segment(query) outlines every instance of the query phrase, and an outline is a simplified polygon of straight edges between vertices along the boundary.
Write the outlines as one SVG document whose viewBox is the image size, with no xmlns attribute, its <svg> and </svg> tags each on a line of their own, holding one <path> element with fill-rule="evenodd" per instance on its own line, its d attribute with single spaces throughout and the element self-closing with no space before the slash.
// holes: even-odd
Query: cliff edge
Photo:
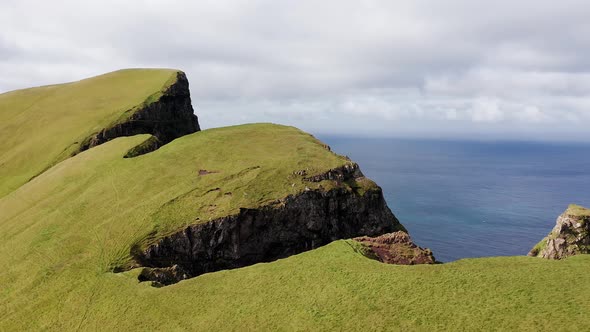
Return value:
<svg viewBox="0 0 590 332">
<path fill-rule="evenodd" d="M 80 146 L 76 153 L 104 143 L 118 137 L 150 133 L 157 140 L 152 140 L 151 148 L 142 150 L 144 154 L 177 138 L 200 130 L 198 119 L 194 112 L 191 102 L 189 86 L 185 73 L 177 71 L 171 84 L 162 91 L 157 92 L 147 98 L 145 102 L 127 111 L 120 119 L 99 131 L 87 137 Z"/>
<path fill-rule="evenodd" d="M 154 138 L 131 153 L 129 157 L 155 150 L 174 139 L 200 130 L 197 118 L 192 109 L 187 77 L 182 71 L 170 69 L 125 69 L 74 82 L 12 91 L 0 95 L 0 197 L 5 196 L 62 161 L 84 151 L 118 137 L 150 133 Z"/>
<path fill-rule="evenodd" d="M 590 209 L 571 204 L 563 214 L 558 217 L 556 224 L 551 233 L 540 242 L 529 252 L 528 256 L 541 257 L 548 259 L 560 259 L 579 254 L 590 254 Z"/>
<path fill-rule="evenodd" d="M 254 208 L 240 208 L 238 213 L 202 223 L 197 222 L 167 236 L 159 237 L 147 244 L 139 244 L 132 249 L 134 263 L 120 270 L 142 267 L 139 281 L 152 281 L 154 286 L 164 286 L 205 273 L 242 267 L 262 262 L 269 262 L 323 246 L 335 240 L 346 239 L 361 235 L 375 236 L 394 231 L 405 234 L 405 229 L 386 205 L 381 188 L 363 176 L 357 164 L 348 163 L 340 167 L 309 177 L 302 171 L 293 173 L 306 185 L 303 191 L 270 202 Z M 406 261 L 397 261 L 398 264 L 410 264 Z"/>
</svg>

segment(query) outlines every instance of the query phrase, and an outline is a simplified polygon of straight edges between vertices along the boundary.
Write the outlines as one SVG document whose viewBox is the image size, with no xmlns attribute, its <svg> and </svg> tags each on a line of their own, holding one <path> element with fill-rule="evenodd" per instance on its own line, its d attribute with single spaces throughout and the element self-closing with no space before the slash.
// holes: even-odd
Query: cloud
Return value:
<svg viewBox="0 0 590 332">
<path fill-rule="evenodd" d="M 193 98 L 204 128 L 248 121 L 268 121 L 293 124 L 318 133 L 381 135 L 441 136 L 538 139 L 589 139 L 581 122 L 589 120 L 590 78 L 589 6 L 583 0 L 545 1 L 525 0 L 516 2 L 504 0 L 480 2 L 465 0 L 433 1 L 303 1 L 291 2 L 261 1 L 113 1 L 63 1 L 7 0 L 0 4 L 0 91 L 78 79 L 125 67 L 170 67 L 183 69 L 189 77 Z"/>
<path fill-rule="evenodd" d="M 498 102 L 497 100 L 489 99 L 485 98 L 481 98 L 474 101 L 472 111 L 471 109 L 472 120 L 475 122 L 498 122 L 504 120 L 504 112 L 499 109 Z"/>
<path fill-rule="evenodd" d="M 548 116 L 536 106 L 527 106 L 519 113 L 517 113 L 517 115 L 522 121 L 534 123 L 537 122 L 546 122 L 550 120 L 550 117 Z"/>
</svg>

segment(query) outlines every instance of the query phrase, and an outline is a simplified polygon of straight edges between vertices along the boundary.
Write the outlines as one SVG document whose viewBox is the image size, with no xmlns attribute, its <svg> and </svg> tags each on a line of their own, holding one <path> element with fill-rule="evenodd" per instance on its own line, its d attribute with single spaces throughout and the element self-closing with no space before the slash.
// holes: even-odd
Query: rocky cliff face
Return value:
<svg viewBox="0 0 590 332">
<path fill-rule="evenodd" d="M 590 254 L 590 210 L 576 205 L 571 205 L 557 220 L 556 225 L 548 236 L 546 237 L 529 252 L 528 256 L 541 257 L 551 259 L 560 259 L 579 254 Z"/>
<path fill-rule="evenodd" d="M 436 261 L 431 250 L 419 247 L 414 243 L 406 232 L 402 231 L 385 234 L 375 237 L 371 237 L 367 236 L 354 238 L 353 240 L 359 243 L 363 248 L 363 254 L 368 257 L 378 260 L 383 263 L 404 265 L 427 264 L 434 264 Z"/>
<path fill-rule="evenodd" d="M 177 138 L 200 130 L 198 119 L 192 107 L 189 89 L 189 83 L 184 73 L 178 71 L 176 82 L 163 92 L 159 99 L 134 110 L 130 117 L 89 137 L 80 145 L 79 152 L 104 143 L 115 138 L 123 136 L 130 136 L 149 133 L 157 138 L 157 144 L 152 144 L 150 148 L 143 153 L 151 151 Z"/>
<path fill-rule="evenodd" d="M 335 240 L 365 235 L 374 236 L 398 230 L 405 230 L 386 205 L 380 187 L 375 187 L 361 194 L 343 186 L 328 191 L 320 190 L 307 190 L 297 195 L 285 198 L 255 209 L 241 209 L 238 214 L 203 223 L 190 226 L 174 234 L 160 239 L 155 243 L 142 250 L 136 249 L 132 252 L 137 266 L 145 267 L 139 278 L 143 281 L 153 280 L 156 286 L 171 284 L 180 280 L 219 270 L 237 268 L 261 262 L 268 262 L 319 247 Z M 343 173 L 360 175 L 358 168 L 351 167 L 347 170 L 329 171 L 341 175 L 337 178 L 347 178 Z"/>
</svg>

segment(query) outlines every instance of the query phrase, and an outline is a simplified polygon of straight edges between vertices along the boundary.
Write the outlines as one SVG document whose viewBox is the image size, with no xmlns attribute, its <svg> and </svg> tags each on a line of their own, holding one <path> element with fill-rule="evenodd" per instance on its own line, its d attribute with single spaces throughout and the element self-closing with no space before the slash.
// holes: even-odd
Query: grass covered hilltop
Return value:
<svg viewBox="0 0 590 332">
<path fill-rule="evenodd" d="M 204 274 L 159 288 L 138 279 L 145 265 L 163 262 L 142 260 L 135 255 L 155 245 L 180 263 L 191 253 L 199 237 L 185 234 L 196 225 L 209 225 L 211 220 L 233 226 L 231 221 L 250 222 L 261 232 L 281 221 L 270 217 L 255 226 L 257 217 L 301 203 L 296 196 L 325 203 L 309 209 L 299 208 L 301 228 L 314 236 L 335 230 L 316 230 L 309 222 L 326 209 L 341 211 L 352 206 L 361 218 L 349 221 L 362 232 L 361 220 L 378 225 L 366 211 L 381 211 L 391 231 L 403 228 L 381 203 L 380 187 L 357 173 L 344 177 L 329 170 L 354 169 L 354 163 L 329 151 L 320 141 L 295 128 L 269 124 L 253 124 L 199 131 L 195 122 L 184 133 L 171 133 L 170 127 L 145 126 L 146 122 L 175 124 L 177 119 L 195 120 L 189 117 L 166 118 L 167 111 L 181 104 L 185 106 L 181 73 L 170 70 L 125 70 L 74 83 L 16 91 L 0 95 L 0 307 L 0 331 L 41 330 L 483 330 L 586 331 L 590 306 L 590 255 L 580 255 L 561 260 L 548 260 L 524 256 L 468 259 L 446 264 L 405 266 L 383 264 L 365 257 L 359 244 L 351 240 L 336 240 L 326 246 L 276 261 Z M 295 231 L 262 234 L 288 240 Z M 242 228 L 229 235 L 259 239 Z M 138 153 L 128 154 L 151 140 L 159 143 Z M 177 252 L 163 244 L 177 235 Z M 281 242 L 268 250 L 280 256 Z M 94 140 L 98 144 L 86 150 L 79 147 Z M 145 110 L 163 115 L 150 119 Z M 214 264 L 232 264 L 219 258 Z M 225 221 L 225 216 L 243 216 Z M 307 250 L 321 243 L 309 243 Z M 180 137 L 165 145 L 176 134 Z"/>
</svg>

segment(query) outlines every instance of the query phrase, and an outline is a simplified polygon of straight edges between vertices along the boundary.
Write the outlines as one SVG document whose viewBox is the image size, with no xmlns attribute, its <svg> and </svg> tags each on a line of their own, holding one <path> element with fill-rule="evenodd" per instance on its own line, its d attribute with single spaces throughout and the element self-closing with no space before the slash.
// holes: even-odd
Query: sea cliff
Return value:
<svg viewBox="0 0 590 332">
<path fill-rule="evenodd" d="M 590 254 L 590 210 L 577 205 L 570 205 L 566 211 L 558 217 L 556 224 L 551 232 L 529 252 L 528 256 L 540 257 L 550 259 L 560 259 L 579 254 Z"/>
</svg>

